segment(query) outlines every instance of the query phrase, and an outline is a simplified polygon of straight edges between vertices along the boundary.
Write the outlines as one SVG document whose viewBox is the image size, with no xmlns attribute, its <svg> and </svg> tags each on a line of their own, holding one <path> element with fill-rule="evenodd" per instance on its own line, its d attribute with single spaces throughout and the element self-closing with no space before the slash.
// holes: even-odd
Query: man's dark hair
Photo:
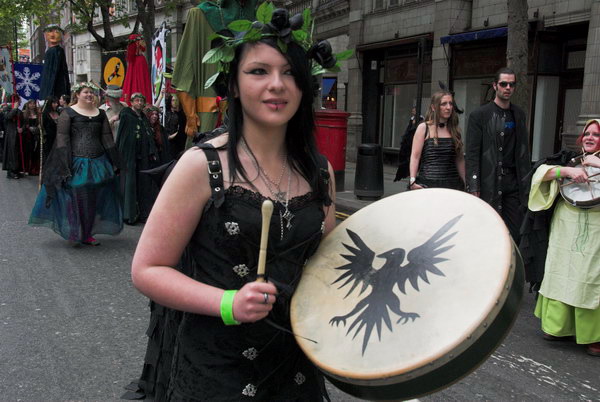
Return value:
<svg viewBox="0 0 600 402">
<path fill-rule="evenodd" d="M 514 75 L 516 81 L 516 73 L 510 68 L 506 67 L 502 67 L 496 72 L 494 80 L 495 83 L 498 83 L 501 74 L 505 74 Z"/>
</svg>

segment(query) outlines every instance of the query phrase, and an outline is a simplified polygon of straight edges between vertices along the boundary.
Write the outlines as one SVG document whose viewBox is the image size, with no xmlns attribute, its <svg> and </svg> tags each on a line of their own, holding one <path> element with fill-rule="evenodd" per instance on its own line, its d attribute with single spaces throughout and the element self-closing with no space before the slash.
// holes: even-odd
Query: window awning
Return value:
<svg viewBox="0 0 600 402">
<path fill-rule="evenodd" d="M 506 26 L 501 28 L 495 28 L 477 31 L 455 34 L 442 37 L 440 39 L 441 44 L 453 44 L 465 42 L 503 37 L 507 36 L 508 29 Z"/>
<path fill-rule="evenodd" d="M 322 96 L 328 96 L 333 86 L 336 81 L 336 78 L 328 78 L 324 77 L 322 83 Z"/>
</svg>

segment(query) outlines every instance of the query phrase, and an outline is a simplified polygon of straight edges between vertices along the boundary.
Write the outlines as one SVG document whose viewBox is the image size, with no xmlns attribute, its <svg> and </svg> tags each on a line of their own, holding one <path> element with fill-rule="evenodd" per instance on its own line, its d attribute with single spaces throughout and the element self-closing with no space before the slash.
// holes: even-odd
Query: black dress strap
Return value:
<svg viewBox="0 0 600 402">
<path fill-rule="evenodd" d="M 208 205 L 213 204 L 218 208 L 224 203 L 224 183 L 221 162 L 216 148 L 211 143 L 202 143 L 195 146 L 203 150 L 206 155 L 209 179 L 209 183 L 211 188 L 211 199 Z"/>
<path fill-rule="evenodd" d="M 330 176 L 328 168 L 328 160 L 324 155 L 318 154 L 318 160 L 320 176 L 320 180 L 322 181 L 325 192 L 323 202 L 325 206 L 331 206 L 332 202 L 329 192 Z"/>
</svg>

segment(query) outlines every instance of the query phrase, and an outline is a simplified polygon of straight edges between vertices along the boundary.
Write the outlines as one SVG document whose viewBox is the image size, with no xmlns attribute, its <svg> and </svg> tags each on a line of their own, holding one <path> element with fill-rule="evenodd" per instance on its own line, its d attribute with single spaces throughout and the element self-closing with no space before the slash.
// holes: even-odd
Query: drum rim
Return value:
<svg viewBox="0 0 600 402">
<path fill-rule="evenodd" d="M 481 320 L 465 330 L 465 333 L 471 333 L 472 338 L 469 343 L 465 343 L 464 339 L 458 339 L 451 343 L 445 348 L 430 356 L 419 363 L 385 372 L 385 379 L 382 380 L 382 373 L 353 373 L 333 367 L 318 360 L 312 350 L 308 347 L 309 343 L 301 339 L 297 339 L 299 345 L 303 352 L 317 367 L 328 375 L 343 381 L 351 379 L 353 384 L 361 386 L 360 382 L 367 382 L 371 385 L 375 382 L 396 380 L 406 376 L 412 376 L 415 372 L 427 367 L 424 373 L 430 372 L 442 366 L 444 356 L 454 353 L 458 355 L 475 343 L 479 337 L 472 336 L 477 333 L 484 333 L 485 330 L 481 331 L 480 326 L 485 322 L 492 322 L 500 311 L 509 294 L 510 285 L 507 289 L 507 283 L 514 277 L 516 248 L 501 217 L 486 202 L 474 196 L 471 200 L 480 204 L 483 208 L 493 212 L 493 217 L 505 230 L 507 238 L 506 250 L 508 257 L 505 264 L 504 281 L 499 281 L 499 285 L 494 289 L 496 297 L 489 300 L 496 300 L 481 316 Z M 397 197 L 404 197 L 411 193 L 401 193 L 386 198 L 370 205 L 356 212 L 355 215 L 364 214 L 376 204 Z M 450 192 L 466 194 L 457 190 L 433 188 L 419 191 L 438 192 Z M 291 316 L 295 316 L 295 304 L 293 301 L 290 306 Z M 296 325 L 295 320 L 292 320 L 292 330 L 301 334 Z M 333 230 L 344 230 L 343 224 Z M 309 260 L 306 266 L 311 265 Z"/>
</svg>

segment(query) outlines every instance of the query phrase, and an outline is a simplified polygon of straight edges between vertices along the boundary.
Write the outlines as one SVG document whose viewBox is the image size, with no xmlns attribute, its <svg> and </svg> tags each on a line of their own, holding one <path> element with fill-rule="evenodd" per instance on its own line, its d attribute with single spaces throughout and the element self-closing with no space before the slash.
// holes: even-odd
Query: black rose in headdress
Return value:
<svg viewBox="0 0 600 402">
<path fill-rule="evenodd" d="M 332 53 L 332 47 L 326 39 L 315 44 L 309 49 L 308 53 L 308 57 L 312 58 L 324 68 L 328 69 L 334 67 L 337 61 L 335 57 Z"/>
<path fill-rule="evenodd" d="M 287 9 L 277 9 L 273 11 L 273 12 L 270 24 L 274 28 L 279 31 L 290 27 L 289 17 Z"/>
<path fill-rule="evenodd" d="M 289 18 L 288 11 L 284 9 L 277 9 L 273 11 L 271 21 L 265 27 L 268 32 L 277 35 L 278 39 L 282 41 L 287 44 L 289 44 L 292 38 Z"/>
<path fill-rule="evenodd" d="M 302 28 L 304 22 L 302 14 L 297 13 L 299 14 L 294 15 L 289 21 L 290 27 L 293 30 L 297 30 Z"/>
</svg>

